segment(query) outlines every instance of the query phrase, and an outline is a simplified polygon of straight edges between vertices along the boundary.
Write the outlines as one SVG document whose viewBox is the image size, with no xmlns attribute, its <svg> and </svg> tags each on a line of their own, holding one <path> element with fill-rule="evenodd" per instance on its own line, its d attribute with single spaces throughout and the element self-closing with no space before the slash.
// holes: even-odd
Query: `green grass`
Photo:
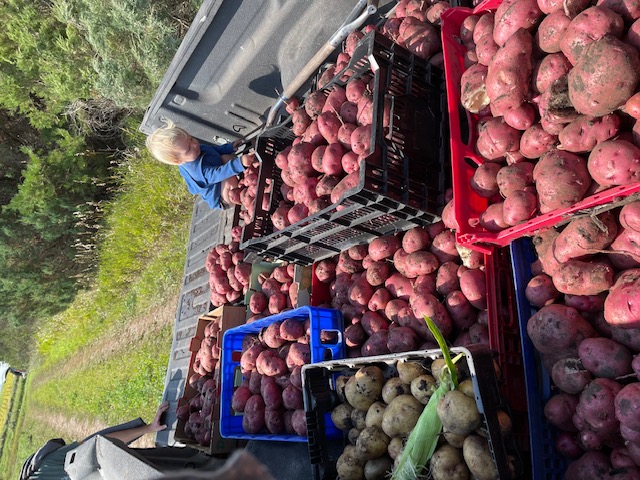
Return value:
<svg viewBox="0 0 640 480">
<path fill-rule="evenodd" d="M 168 325 L 150 335 L 141 335 L 131 347 L 110 356 L 101 356 L 64 375 L 57 375 L 57 369 L 68 363 L 73 364 L 73 356 L 102 337 L 115 335 L 138 316 L 147 315 L 155 308 L 175 301 L 181 288 L 193 201 L 176 169 L 153 160 L 143 151 L 139 151 L 119 167 L 121 187 L 114 200 L 105 207 L 105 223 L 99 248 L 99 267 L 93 287 L 79 294 L 68 310 L 49 319 L 41 319 L 36 337 L 36 347 L 30 367 L 25 405 L 17 421 L 18 429 L 7 441 L 7 448 L 0 458 L 0 472 L 11 472 L 6 478 L 14 478 L 23 461 L 47 440 L 62 434 L 38 422 L 30 412 L 55 413 L 75 418 L 97 420 L 106 425 L 123 422 L 140 416 L 147 420 L 152 418 L 161 399 L 172 339 L 173 325 Z"/>
<path fill-rule="evenodd" d="M 6 382 L 3 388 L 2 395 L 2 411 L 3 417 L 0 423 L 1 428 L 0 447 L 0 479 L 9 478 L 15 478 L 17 473 L 7 477 L 3 477 L 4 472 L 9 472 L 15 469 L 14 463 L 16 456 L 18 446 L 17 441 L 21 427 L 21 421 L 24 411 L 23 406 L 26 387 L 26 382 L 9 374 L 7 381 L 11 384 L 9 389 Z M 5 395 L 10 398 L 8 407 L 5 415 L 4 406 Z"/>
</svg>

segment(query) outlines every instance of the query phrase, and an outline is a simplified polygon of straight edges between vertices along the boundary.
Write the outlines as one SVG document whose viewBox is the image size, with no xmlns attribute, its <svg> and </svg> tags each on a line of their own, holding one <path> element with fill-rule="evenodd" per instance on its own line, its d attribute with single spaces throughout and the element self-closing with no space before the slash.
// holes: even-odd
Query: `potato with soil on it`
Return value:
<svg viewBox="0 0 640 480">
<path fill-rule="evenodd" d="M 478 410 L 475 398 L 471 398 L 457 390 L 451 390 L 444 395 L 439 401 L 437 407 L 438 415 L 443 425 L 444 431 L 452 432 L 457 435 L 468 435 L 482 425 L 482 418 Z"/>
<path fill-rule="evenodd" d="M 387 435 L 391 437 L 408 435 L 415 426 L 420 415 L 424 407 L 420 402 L 410 395 L 399 395 L 392 400 L 385 410 L 382 422 L 382 429 Z"/>
<path fill-rule="evenodd" d="M 494 480 L 498 478 L 498 474 L 496 466 L 490 451 L 487 440 L 477 435 L 470 435 L 464 440 L 463 447 L 463 458 L 471 473 L 474 479 L 479 480 Z"/>
<path fill-rule="evenodd" d="M 354 409 L 352 406 L 346 403 L 341 403 L 334 408 L 331 413 L 331 419 L 335 426 L 340 430 L 347 431 L 353 428 L 353 423 L 351 419 L 351 414 Z"/>
<path fill-rule="evenodd" d="M 379 427 L 374 426 L 364 428 L 361 433 L 356 442 L 356 448 L 366 456 L 366 458 L 371 459 L 379 458 L 386 453 L 390 439 Z"/>
<path fill-rule="evenodd" d="M 462 451 L 450 445 L 444 444 L 437 449 L 433 454 L 429 463 L 430 472 L 433 480 L 468 480 L 470 476 L 469 470 L 464 461 Z"/>
<path fill-rule="evenodd" d="M 347 382 L 345 388 L 345 396 L 349 404 L 358 409 L 365 411 L 379 398 L 385 381 L 384 376 L 379 367 L 373 365 L 360 368 Z"/>
<path fill-rule="evenodd" d="M 381 427 L 383 415 L 387 405 L 380 401 L 375 401 L 369 408 L 366 414 L 365 421 L 366 427 Z"/>
<path fill-rule="evenodd" d="M 413 379 L 425 373 L 425 369 L 423 365 L 419 362 L 409 361 L 399 361 L 396 365 L 399 377 L 402 383 L 406 384 L 410 384 Z"/>
<path fill-rule="evenodd" d="M 338 459 L 336 463 L 336 470 L 338 475 L 341 480 L 362 480 L 364 477 L 364 465 L 366 460 L 360 451 L 359 452 L 355 446 L 347 445 Z"/>
<path fill-rule="evenodd" d="M 436 380 L 433 376 L 426 374 L 422 374 L 412 380 L 410 386 L 410 392 L 418 401 L 424 405 L 426 405 L 437 388 Z"/>
<path fill-rule="evenodd" d="M 567 358 L 557 361 L 553 366 L 551 374 L 554 384 L 562 391 L 569 394 L 577 394 L 581 392 L 592 379 L 591 373 L 583 366 L 579 358 Z"/>
<path fill-rule="evenodd" d="M 385 480 L 391 472 L 393 465 L 393 461 L 386 455 L 379 458 L 375 459 L 368 460 L 365 464 L 364 469 L 364 476 L 365 480 Z"/>
<path fill-rule="evenodd" d="M 384 402 L 388 404 L 393 400 L 396 396 L 410 393 L 410 385 L 403 383 L 399 377 L 392 377 L 385 383 L 382 389 L 381 395 Z"/>
<path fill-rule="evenodd" d="M 601 377 L 613 379 L 626 375 L 632 372 L 631 364 L 632 360 L 632 354 L 627 348 L 611 339 L 600 337 L 584 339 L 578 347 L 578 355 L 584 368 L 597 377 Z"/>
</svg>

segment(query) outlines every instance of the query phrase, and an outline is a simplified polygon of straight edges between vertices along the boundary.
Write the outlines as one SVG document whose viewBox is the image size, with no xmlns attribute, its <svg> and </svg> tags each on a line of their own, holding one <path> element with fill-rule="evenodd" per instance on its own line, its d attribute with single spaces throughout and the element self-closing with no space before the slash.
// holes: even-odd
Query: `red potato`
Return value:
<svg viewBox="0 0 640 480">
<path fill-rule="evenodd" d="M 561 53 L 553 53 L 555 54 L 546 55 L 536 66 L 533 71 L 534 85 L 536 91 L 542 93 L 546 92 L 557 80 L 561 79 L 568 74 L 572 67 L 572 66 L 568 59 Z"/>
<path fill-rule="evenodd" d="M 329 196 L 330 195 L 325 195 L 311 201 L 308 206 L 309 210 L 309 214 L 312 215 L 317 213 L 331 206 L 331 202 Z"/>
<path fill-rule="evenodd" d="M 615 415 L 619 422 L 632 430 L 640 431 L 640 382 L 636 382 L 625 386 L 616 395 L 614 403 L 615 407 Z"/>
<path fill-rule="evenodd" d="M 319 132 L 328 144 L 333 144 L 338 142 L 338 132 L 342 124 L 336 113 L 329 111 L 325 111 L 319 115 L 317 119 Z"/>
<path fill-rule="evenodd" d="M 554 384 L 562 391 L 569 394 L 579 394 L 589 384 L 592 379 L 591 373 L 584 368 L 579 358 L 567 358 L 557 361 L 553 366 L 551 374 Z"/>
<path fill-rule="evenodd" d="M 597 451 L 589 451 L 582 454 L 580 458 L 570 463 L 565 473 L 565 478 L 571 478 L 589 480 L 595 480 L 609 476 L 609 471 L 611 470 L 611 466 L 607 457 L 603 452 Z"/>
<path fill-rule="evenodd" d="M 316 196 L 321 197 L 327 195 L 331 195 L 331 193 L 338 183 L 340 183 L 340 177 L 333 175 L 323 175 L 318 182 L 316 186 Z"/>
<path fill-rule="evenodd" d="M 588 384 L 580 395 L 579 402 L 576 408 L 576 417 L 574 417 L 574 424 L 582 431 L 589 430 L 596 434 L 595 442 L 599 440 L 604 444 L 607 444 L 611 440 L 617 439 L 617 443 L 621 443 L 618 435 L 619 423 L 615 416 L 615 398 L 623 386 L 612 380 L 607 378 L 597 378 Z"/>
<path fill-rule="evenodd" d="M 478 63 L 488 67 L 498 51 L 500 47 L 496 44 L 491 33 L 489 33 L 479 38 L 478 42 L 477 42 L 475 51 Z M 482 18 L 486 17 L 488 15 L 484 15 Z"/>
<path fill-rule="evenodd" d="M 596 336 L 595 330 L 579 313 L 576 309 L 558 304 L 551 304 L 543 307 L 530 318 L 527 324 L 527 332 L 537 350 L 544 354 L 551 354 L 561 351 L 577 353 L 577 347 L 584 339 Z"/>
<path fill-rule="evenodd" d="M 402 37 L 407 49 L 419 58 L 427 60 L 442 49 L 439 32 L 434 26 L 429 23 L 412 24 L 404 30 Z"/>
<path fill-rule="evenodd" d="M 491 35 L 493 38 L 493 31 L 494 27 L 495 19 L 493 12 L 488 12 L 481 16 L 478 20 L 473 31 L 473 43 L 478 44 L 480 39 L 486 35 Z"/>
<path fill-rule="evenodd" d="M 495 13 L 495 22 L 493 32 L 493 39 L 501 47 L 521 28 L 532 31 L 538 24 L 542 18 L 543 14 L 535 0 L 504 0 L 498 7 Z"/>
<path fill-rule="evenodd" d="M 284 410 L 268 410 L 268 408 L 265 412 L 265 426 L 268 431 L 273 434 L 280 434 L 285 432 L 284 414 Z"/>
<path fill-rule="evenodd" d="M 463 45 L 464 44 L 474 43 L 473 37 L 473 33 L 476 26 L 480 18 L 479 16 L 475 15 L 470 15 L 464 19 L 462 23 L 460 28 L 459 37 L 462 41 Z"/>
<path fill-rule="evenodd" d="M 598 184 L 603 187 L 608 187 L 618 185 L 629 185 L 634 183 L 640 181 L 640 148 L 624 140 L 615 139 L 617 140 L 610 140 L 599 143 L 590 153 L 587 165 L 589 173 Z"/>
<path fill-rule="evenodd" d="M 286 101 L 285 101 L 287 113 L 292 114 L 300 108 L 300 103 L 298 98 L 294 97 L 293 97 Z"/>
<path fill-rule="evenodd" d="M 459 258 L 459 254 L 456 248 L 455 234 L 452 230 L 446 229 L 432 237 L 432 243 L 429 249 L 429 251 L 437 257 L 440 264 L 450 261 L 457 261 Z"/>
<path fill-rule="evenodd" d="M 345 154 L 345 150 L 340 143 L 330 143 L 325 150 L 322 160 L 322 171 L 328 175 L 340 176 L 343 172 L 342 165 L 342 158 Z"/>
<path fill-rule="evenodd" d="M 479 269 L 467 269 L 460 277 L 460 289 L 464 295 L 475 308 L 482 310 L 487 309 L 486 286 L 486 279 L 485 272 Z"/>
<path fill-rule="evenodd" d="M 504 219 L 504 202 L 497 202 L 488 206 L 486 210 L 480 215 L 479 222 L 480 226 L 491 232 L 497 232 L 509 227 L 509 226 Z"/>
<path fill-rule="evenodd" d="M 610 212 L 605 212 L 594 218 L 588 217 L 579 218 L 570 222 L 553 241 L 552 250 L 554 256 L 558 262 L 564 263 L 571 259 L 597 253 L 610 245 L 616 237 L 618 230 L 616 219 L 614 215 Z"/>
<path fill-rule="evenodd" d="M 295 319 L 285 319 L 280 326 L 280 337 L 288 341 L 295 341 L 299 338 L 304 335 L 304 328 L 303 324 Z"/>
<path fill-rule="evenodd" d="M 591 183 L 591 178 L 585 161 L 577 155 L 569 152 L 557 150 L 551 150 L 540 159 L 534 168 L 533 176 L 540 204 L 540 212 L 544 214 L 555 209 L 570 207 L 583 198 Z"/>
<path fill-rule="evenodd" d="M 258 433 L 264 428 L 265 424 L 264 414 L 265 412 L 265 406 L 264 401 L 260 395 L 253 395 L 246 403 L 242 422 L 243 430 L 247 433 Z"/>
<path fill-rule="evenodd" d="M 524 29 L 520 29 L 510 36 L 504 45 L 495 55 L 488 67 L 486 82 L 486 90 L 491 102 L 491 109 L 494 116 L 504 115 L 507 111 L 518 107 L 524 103 L 528 98 L 532 64 L 531 58 L 533 41 L 530 33 Z"/>
<path fill-rule="evenodd" d="M 322 161 L 325 151 L 327 147 L 326 145 L 320 145 L 316 147 L 311 156 L 311 164 L 314 170 L 321 173 L 325 173 L 322 167 Z M 285 167 L 279 167 L 284 168 Z"/>
<path fill-rule="evenodd" d="M 270 411 L 279 410 L 282 406 L 282 392 L 274 377 L 263 376 L 261 380 L 261 388 L 260 392 L 265 404 L 265 410 Z"/>
<path fill-rule="evenodd" d="M 432 274 L 420 276 L 413 281 L 413 292 L 410 298 L 410 302 L 417 296 L 424 294 L 431 294 L 435 295 L 437 293 L 436 286 L 436 274 Z"/>
<path fill-rule="evenodd" d="M 419 344 L 417 335 L 415 331 L 408 327 L 399 326 L 389 331 L 387 337 L 387 348 L 392 353 L 398 353 L 416 350 Z"/>
<path fill-rule="evenodd" d="M 356 171 L 347 175 L 340 181 L 331 194 L 331 203 L 333 204 L 337 203 L 346 193 L 352 191 L 360 185 L 360 171 Z"/>
<path fill-rule="evenodd" d="M 427 275 L 436 271 L 439 266 L 438 258 L 432 253 L 425 251 L 417 251 L 407 255 L 405 262 L 406 276 L 409 278 L 417 278 L 418 276 Z"/>
<path fill-rule="evenodd" d="M 521 134 L 518 130 L 506 124 L 502 117 L 496 117 L 481 121 L 478 125 L 478 138 L 476 143 L 476 147 L 479 153 L 486 159 L 491 161 L 496 160 L 501 161 L 508 152 L 515 152 L 519 150 L 519 146 Z"/>
<path fill-rule="evenodd" d="M 536 214 L 538 201 L 537 200 L 537 196 L 529 190 L 519 190 L 511 193 L 503 202 L 503 219 L 506 224 L 510 226 L 514 226 L 527 221 L 533 217 Z"/>
<path fill-rule="evenodd" d="M 622 17 L 606 7 L 597 6 L 593 6 L 579 13 L 570 23 L 560 41 L 560 46 L 562 51 L 567 58 L 573 65 L 577 64 L 579 59 L 585 52 L 588 45 L 602 38 L 606 35 L 612 35 L 619 38 L 622 34 L 624 25 Z"/>
<path fill-rule="evenodd" d="M 307 112 L 303 109 L 299 109 L 294 112 L 292 116 L 292 130 L 295 136 L 302 136 L 312 122 L 310 117 Z M 280 163 L 283 164 L 284 160 L 280 158 Z M 284 168 L 282 166 L 278 165 L 280 168 Z M 277 160 L 275 164 L 278 164 Z"/>
<path fill-rule="evenodd" d="M 591 151 L 597 144 L 610 139 L 616 136 L 620 129 L 620 117 L 614 113 L 597 118 L 586 116 L 581 116 L 567 125 L 559 134 L 560 145 L 556 148 L 578 153 Z"/>
<path fill-rule="evenodd" d="M 533 184 L 533 176 L 534 164 L 526 161 L 521 162 L 503 167 L 499 170 L 496 176 L 496 181 L 501 195 L 506 198 L 515 192 L 525 190 L 526 187 Z"/>
<path fill-rule="evenodd" d="M 576 111 L 585 115 L 602 116 L 607 114 L 621 106 L 633 95 L 640 80 L 640 52 L 632 46 L 624 43 L 612 36 L 605 36 L 599 40 L 595 41 L 588 46 L 568 75 L 568 92 L 570 100 Z"/>
<path fill-rule="evenodd" d="M 386 235 L 384 236 L 375 238 L 369 245 L 368 252 L 369 256 L 375 261 L 381 261 L 393 257 L 395 253 L 401 246 L 401 242 L 400 238 L 394 235 Z"/>
<path fill-rule="evenodd" d="M 325 139 L 320 132 L 318 122 L 317 120 L 313 120 L 307 129 L 302 136 L 293 141 L 293 146 L 295 146 L 299 143 L 309 143 L 316 147 L 325 143 Z"/>
<path fill-rule="evenodd" d="M 315 271 L 316 276 L 321 282 L 326 283 L 330 283 L 335 280 L 336 276 L 336 264 L 331 260 L 326 259 L 322 260 L 316 264 Z"/>
<path fill-rule="evenodd" d="M 267 308 L 268 302 L 267 298 L 264 293 L 260 292 L 254 292 L 250 298 L 249 308 L 251 312 L 255 314 L 259 314 Z"/>
<path fill-rule="evenodd" d="M 304 103 L 304 107 L 307 114 L 314 120 L 318 115 L 322 113 L 322 110 L 326 102 L 327 97 L 323 90 L 317 90 L 308 96 Z"/>
<path fill-rule="evenodd" d="M 392 299 L 391 295 L 387 289 L 383 287 L 379 287 L 381 288 L 376 289 L 369 302 L 367 306 L 369 310 L 374 312 L 379 311 L 384 311 L 388 302 Z"/>
<path fill-rule="evenodd" d="M 339 128 L 343 128 L 346 125 L 351 125 L 355 130 L 356 126 L 357 118 L 358 111 L 356 103 L 346 101 L 339 107 L 339 118 L 345 123 Z M 350 145 L 349 141 L 344 144 L 343 141 L 345 137 L 344 132 L 341 140 L 340 132 L 338 132 L 338 141 L 346 147 L 349 147 Z"/>
<path fill-rule="evenodd" d="M 367 335 L 371 336 L 377 332 L 381 330 L 388 330 L 389 322 L 380 314 L 376 312 L 369 311 L 365 312 L 361 319 L 360 323 L 365 331 Z"/>
<path fill-rule="evenodd" d="M 449 2 L 445 1 L 437 2 L 430 6 L 426 13 L 426 18 L 427 22 L 437 26 L 441 26 L 441 17 L 444 12 L 448 10 L 451 6 Z"/>
<path fill-rule="evenodd" d="M 564 263 L 560 264 L 558 268 L 552 276 L 553 282 L 556 289 L 562 293 L 577 295 L 596 295 L 609 289 L 613 284 L 613 269 L 609 263 L 604 261 L 584 261 L 572 259 Z"/>
<path fill-rule="evenodd" d="M 613 379 L 626 375 L 632 372 L 631 364 L 632 356 L 629 350 L 621 344 L 607 338 L 601 337 L 596 338 L 589 338 L 580 343 L 578 350 L 579 357 L 584 368 L 597 377 L 601 377 Z"/>
<path fill-rule="evenodd" d="M 640 93 L 636 93 L 636 94 L 629 98 L 622 109 L 623 111 L 636 119 L 640 119 Z"/>
<path fill-rule="evenodd" d="M 322 112 L 331 112 L 337 114 L 342 104 L 347 101 L 346 96 L 346 92 L 344 87 L 337 85 L 333 85 L 330 90 L 327 96 Z"/>
<path fill-rule="evenodd" d="M 374 104 L 372 95 L 366 92 L 361 98 L 358 103 L 358 107 L 357 126 L 363 126 L 370 125 L 374 119 L 372 117 L 373 113 L 373 108 Z M 366 142 L 363 143 L 367 146 L 369 144 Z"/>
<path fill-rule="evenodd" d="M 306 205 L 301 203 L 297 203 L 288 211 L 287 216 L 287 220 L 290 225 L 299 222 L 308 217 L 309 213 L 309 209 Z"/>
<path fill-rule="evenodd" d="M 470 185 L 473 190 L 481 196 L 485 198 L 490 198 L 499 193 L 497 178 L 498 171 L 502 168 L 499 163 L 487 162 L 478 166 L 473 175 Z"/>
<path fill-rule="evenodd" d="M 565 294 L 564 299 L 564 304 L 575 308 L 582 313 L 586 312 L 589 313 L 602 313 L 604 306 L 604 301 L 606 296 L 606 292 L 598 295 L 575 295 Z"/>
<path fill-rule="evenodd" d="M 632 45 L 640 50 L 640 19 L 634 22 L 630 27 L 624 39 L 626 43 Z"/>
<path fill-rule="evenodd" d="M 638 303 L 640 288 L 640 269 L 628 269 L 621 273 L 616 280 L 615 284 L 611 288 L 604 304 L 604 312 L 605 320 L 611 325 L 619 327 L 631 329 L 640 328 L 640 309 Z"/>
<path fill-rule="evenodd" d="M 481 64 L 476 64 L 467 69 L 462 75 L 461 80 L 461 103 L 465 109 L 473 113 L 478 113 L 489 105 L 490 101 L 486 91 L 486 87 L 485 83 L 488 70 L 487 67 Z"/>
<path fill-rule="evenodd" d="M 358 155 L 365 152 L 369 152 L 371 148 L 372 137 L 371 134 L 371 124 L 365 124 L 358 127 L 352 132 L 351 137 L 351 150 Z"/>
<path fill-rule="evenodd" d="M 359 156 L 355 153 L 351 151 L 347 151 L 344 155 L 341 160 L 341 164 L 343 169 L 347 174 L 351 174 L 355 172 L 359 172 L 360 166 L 360 161 Z"/>
<path fill-rule="evenodd" d="M 311 157 L 316 147 L 312 143 L 306 142 L 302 142 L 296 145 L 293 145 L 287 157 L 290 170 L 296 169 L 304 176 L 312 176 L 315 172 L 311 163 Z"/>
<path fill-rule="evenodd" d="M 367 257 L 368 253 L 368 248 L 369 248 L 367 244 L 363 245 L 355 245 L 349 248 L 347 251 L 348 256 L 352 259 L 358 261 L 363 261 Z"/>
<path fill-rule="evenodd" d="M 560 294 L 555 287 L 550 276 L 544 273 L 534 276 L 528 283 L 525 289 L 525 296 L 532 306 L 539 307 L 553 303 L 559 298 Z"/>
<path fill-rule="evenodd" d="M 269 297 L 269 301 L 268 306 L 269 313 L 274 314 L 280 313 L 282 311 L 287 308 L 287 296 L 279 292 L 273 294 Z"/>
<path fill-rule="evenodd" d="M 560 42 L 563 35 L 571 22 L 571 20 L 561 9 L 543 18 L 539 26 L 535 37 L 536 43 L 543 52 L 550 53 L 556 53 L 561 51 L 561 47 Z"/>
<path fill-rule="evenodd" d="M 295 203 L 304 203 L 305 205 L 309 203 L 317 198 L 316 189 L 318 183 L 318 179 L 314 177 L 305 179 L 296 185 L 293 190 L 293 197 Z"/>
<path fill-rule="evenodd" d="M 624 228 L 640 233 L 640 202 L 632 202 L 624 205 L 620 211 L 619 215 L 619 219 L 620 223 Z"/>
<path fill-rule="evenodd" d="M 598 0 L 597 5 L 607 7 L 614 11 L 618 14 L 622 16 L 625 22 L 630 23 L 639 18 L 640 18 L 640 5 L 634 0 Z"/>
<path fill-rule="evenodd" d="M 292 343 L 286 358 L 286 365 L 290 370 L 298 366 L 302 367 L 300 366 L 311 363 L 311 354 L 309 345 L 298 342 L 299 343 Z"/>
<path fill-rule="evenodd" d="M 359 347 L 365 342 L 368 337 L 361 323 L 356 323 L 358 324 L 353 324 L 346 327 L 344 332 L 345 344 L 349 347 Z"/>
<path fill-rule="evenodd" d="M 374 291 L 371 285 L 367 281 L 365 277 L 360 277 L 353 283 L 348 292 L 349 298 L 350 303 L 356 306 L 363 307 L 367 306 L 372 296 Z"/>
<path fill-rule="evenodd" d="M 348 82 L 346 86 L 346 97 L 348 101 L 357 104 L 360 99 L 367 90 L 367 84 L 361 79 L 355 79 Z"/>
<path fill-rule="evenodd" d="M 307 436 L 307 431 L 305 409 L 296 409 L 291 416 L 291 421 L 292 427 L 296 434 L 300 436 Z"/>
<path fill-rule="evenodd" d="M 445 302 L 445 306 L 456 328 L 463 330 L 467 329 L 477 322 L 478 312 L 469 302 L 465 296 L 461 291 L 457 290 L 449 293 L 446 297 Z"/>
<path fill-rule="evenodd" d="M 393 263 L 397 271 L 406 277 L 406 258 L 408 257 L 408 253 L 402 248 L 400 248 L 393 254 Z"/>
<path fill-rule="evenodd" d="M 386 280 L 390 274 L 390 264 L 383 261 L 374 262 L 367 268 L 365 273 L 367 282 L 372 286 L 376 287 L 377 286 L 383 285 Z"/>
<path fill-rule="evenodd" d="M 572 418 L 578 404 L 578 398 L 574 395 L 563 393 L 552 396 L 545 405 L 544 410 L 545 417 L 548 419 L 551 424 L 560 429 L 566 431 L 575 432 L 576 430 L 572 423 Z"/>
<path fill-rule="evenodd" d="M 409 304 L 405 300 L 399 299 L 393 299 L 388 302 L 384 312 L 386 318 L 393 322 L 397 322 L 398 318 L 398 314 L 401 310 L 409 307 Z"/>
<path fill-rule="evenodd" d="M 402 249 L 409 254 L 426 249 L 430 246 L 430 239 L 429 235 L 425 229 L 421 227 L 415 227 L 405 232 L 402 238 Z"/>
<path fill-rule="evenodd" d="M 411 283 L 411 280 L 401 274 L 401 273 L 397 272 L 389 276 L 385 282 L 385 288 L 388 290 L 392 297 L 399 298 L 405 300 L 409 300 L 412 293 L 413 287 Z"/>
<path fill-rule="evenodd" d="M 369 337 L 361 347 L 361 355 L 366 356 L 381 355 L 390 353 L 387 345 L 388 339 L 389 330 L 380 330 Z"/>
<path fill-rule="evenodd" d="M 453 323 L 449 314 L 445 306 L 435 296 L 428 294 L 414 297 L 410 305 L 416 317 L 422 320 L 424 316 L 428 316 L 440 330 L 445 338 L 451 334 L 453 329 Z M 429 340 L 433 339 L 430 335 Z"/>
<path fill-rule="evenodd" d="M 334 78 L 336 70 L 335 65 L 331 65 L 325 69 L 321 75 L 318 81 L 318 88 L 321 89 L 323 88 Z"/>
<path fill-rule="evenodd" d="M 540 157 L 553 148 L 554 148 L 557 143 L 557 137 L 546 132 L 539 123 L 527 129 L 522 135 L 520 142 L 520 151 L 524 157 L 531 159 L 535 159 Z"/>
</svg>

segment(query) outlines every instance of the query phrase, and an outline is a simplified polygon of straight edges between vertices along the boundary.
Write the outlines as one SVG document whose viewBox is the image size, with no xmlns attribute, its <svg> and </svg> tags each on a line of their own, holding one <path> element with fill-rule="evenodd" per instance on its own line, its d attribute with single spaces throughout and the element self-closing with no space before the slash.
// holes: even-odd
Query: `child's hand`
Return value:
<svg viewBox="0 0 640 480">
<path fill-rule="evenodd" d="M 256 159 L 255 154 L 252 150 L 249 154 L 242 155 L 241 159 L 242 165 L 246 168 L 250 166 L 254 165 L 257 163 Z"/>
</svg>

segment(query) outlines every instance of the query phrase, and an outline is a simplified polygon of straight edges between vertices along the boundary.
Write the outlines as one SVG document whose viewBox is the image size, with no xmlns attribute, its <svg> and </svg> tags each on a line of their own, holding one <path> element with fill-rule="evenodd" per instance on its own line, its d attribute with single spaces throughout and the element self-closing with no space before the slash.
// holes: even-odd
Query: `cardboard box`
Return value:
<svg viewBox="0 0 640 480">
<path fill-rule="evenodd" d="M 227 330 L 245 323 L 246 311 L 245 306 L 224 306 L 217 308 L 205 315 L 201 316 L 198 320 L 195 334 L 191 341 L 189 350 L 192 352 L 182 398 L 178 401 L 178 407 L 185 405 L 198 394 L 197 390 L 189 385 L 189 379 L 195 372 L 194 363 L 204 337 L 205 329 L 210 322 L 219 322 L 220 328 L 216 344 L 220 350 L 222 346 L 222 336 Z M 212 428 L 210 445 L 202 446 L 185 434 L 186 421 L 178 419 L 175 435 L 175 439 L 186 445 L 210 455 L 228 454 L 244 446 L 245 442 L 222 438 L 220 434 L 220 396 L 221 380 L 219 376 L 219 371 L 216 370 L 218 377 L 218 383 L 217 396 L 211 414 L 211 424 Z"/>
</svg>

